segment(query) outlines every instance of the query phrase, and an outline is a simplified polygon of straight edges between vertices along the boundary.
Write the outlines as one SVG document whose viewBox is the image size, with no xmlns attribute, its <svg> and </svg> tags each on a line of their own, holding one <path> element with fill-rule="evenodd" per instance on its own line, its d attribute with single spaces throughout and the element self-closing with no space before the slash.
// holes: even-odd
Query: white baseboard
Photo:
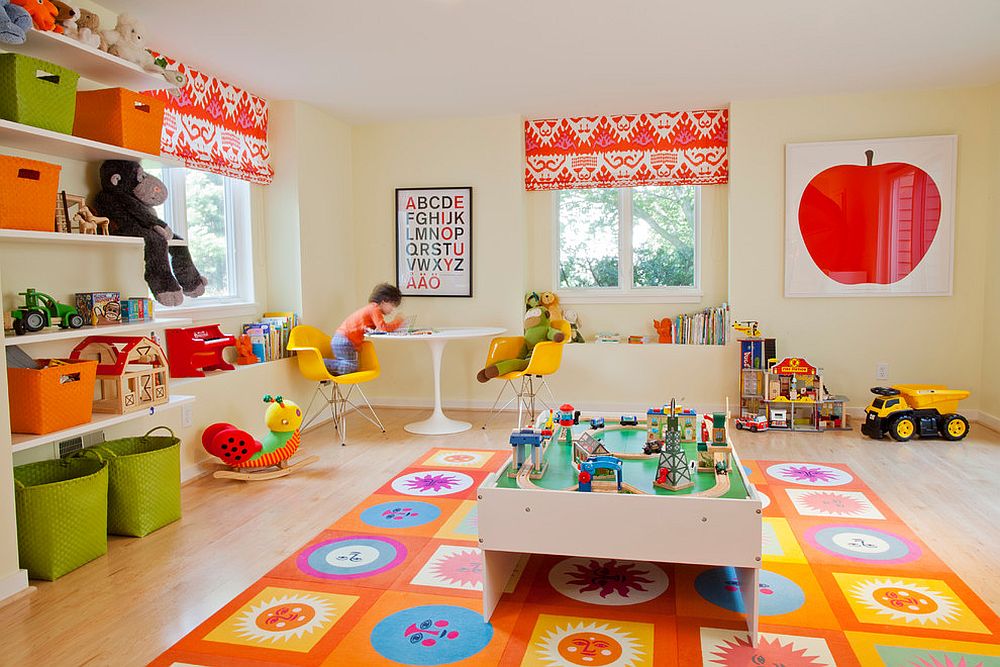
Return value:
<svg viewBox="0 0 1000 667">
<path fill-rule="evenodd" d="M 0 605 L 6 600 L 29 588 L 27 570 L 19 569 L 0 579 Z"/>
<path fill-rule="evenodd" d="M 1000 418 L 984 411 L 979 411 L 974 420 L 977 423 L 998 433 L 1000 433 Z"/>
<path fill-rule="evenodd" d="M 611 403 L 591 404 L 587 403 L 586 409 L 580 408 L 585 415 L 606 416 L 617 416 L 621 414 L 635 414 L 640 412 L 644 415 L 647 408 L 653 405 L 638 406 L 633 403 Z M 379 397 L 370 399 L 373 406 L 386 408 L 433 409 L 433 401 L 425 398 L 386 398 Z M 493 407 L 493 400 L 448 399 L 441 402 L 444 410 L 488 411 Z M 699 412 L 725 411 L 725 403 L 710 405 L 698 405 Z M 517 405 L 513 403 L 503 412 L 517 412 Z M 539 411 L 546 409 L 540 401 L 538 407 Z M 552 409 L 557 409 L 559 405 L 553 405 Z"/>
</svg>

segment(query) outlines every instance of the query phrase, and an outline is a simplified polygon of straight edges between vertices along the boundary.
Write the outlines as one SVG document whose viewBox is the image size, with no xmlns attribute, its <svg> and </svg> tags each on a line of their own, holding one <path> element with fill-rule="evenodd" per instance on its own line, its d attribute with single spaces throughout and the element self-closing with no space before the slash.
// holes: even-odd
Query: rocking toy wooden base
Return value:
<svg viewBox="0 0 1000 667">
<path fill-rule="evenodd" d="M 275 467 L 263 469 L 258 472 L 252 472 L 248 469 L 228 468 L 216 471 L 212 477 L 219 479 L 233 479 L 245 481 L 270 480 L 286 476 L 319 460 L 319 456 L 310 456 L 290 465 L 284 460 Z"/>
</svg>

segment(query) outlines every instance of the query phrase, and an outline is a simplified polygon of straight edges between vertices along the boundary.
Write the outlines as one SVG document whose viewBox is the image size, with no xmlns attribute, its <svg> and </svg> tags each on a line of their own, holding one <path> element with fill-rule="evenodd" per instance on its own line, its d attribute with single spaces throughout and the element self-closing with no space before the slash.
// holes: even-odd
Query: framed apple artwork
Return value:
<svg viewBox="0 0 1000 667">
<path fill-rule="evenodd" d="M 786 145 L 786 186 L 785 297 L 847 296 L 939 296 L 952 295 L 954 217 L 957 143 L 956 135 Z"/>
</svg>

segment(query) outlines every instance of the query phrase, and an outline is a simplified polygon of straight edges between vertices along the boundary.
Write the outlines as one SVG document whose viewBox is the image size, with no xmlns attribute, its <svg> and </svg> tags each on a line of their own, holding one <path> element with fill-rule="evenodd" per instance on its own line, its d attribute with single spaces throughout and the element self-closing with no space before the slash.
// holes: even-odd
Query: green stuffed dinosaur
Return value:
<svg viewBox="0 0 1000 667">
<path fill-rule="evenodd" d="M 528 365 L 533 350 L 536 344 L 546 341 L 562 342 L 566 336 L 561 330 L 551 327 L 548 311 L 541 307 L 535 307 L 528 310 L 524 316 L 524 343 L 517 357 L 500 361 L 479 371 L 476 379 L 483 384 L 490 379 L 512 372 L 524 370 Z"/>
</svg>

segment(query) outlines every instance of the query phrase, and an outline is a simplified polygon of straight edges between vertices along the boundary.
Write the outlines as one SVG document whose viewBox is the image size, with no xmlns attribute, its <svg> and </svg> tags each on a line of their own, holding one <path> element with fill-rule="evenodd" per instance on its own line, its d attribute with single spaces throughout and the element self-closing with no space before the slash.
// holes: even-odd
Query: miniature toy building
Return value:
<svg viewBox="0 0 1000 667">
<path fill-rule="evenodd" d="M 592 456 L 580 464 L 580 471 L 578 477 L 578 491 L 585 492 L 621 493 L 623 484 L 622 460 L 612 455 Z M 612 481 L 611 485 L 607 485 L 606 481 Z M 598 482 L 602 482 L 597 486 L 593 485 Z"/>
<path fill-rule="evenodd" d="M 573 441 L 573 452 L 574 462 L 585 461 L 594 456 L 606 456 L 611 455 L 602 443 L 594 438 L 589 432 L 585 432 Z"/>
<path fill-rule="evenodd" d="M 88 359 L 98 360 L 93 411 L 101 413 L 124 414 L 166 403 L 169 399 L 167 358 L 160 346 L 149 337 L 111 336 L 88 336 L 73 349 L 70 358 L 75 360 Z"/>
<path fill-rule="evenodd" d="M 672 443 L 668 442 L 665 447 L 664 451 L 660 453 L 657 469 L 657 475 L 654 486 L 670 490 L 678 490 L 691 487 L 695 484 L 692 479 L 689 460 L 679 442 Z"/>
<path fill-rule="evenodd" d="M 776 340 L 772 338 L 741 338 L 739 341 L 741 350 L 740 363 L 740 414 L 766 414 L 765 398 L 766 376 L 770 361 L 776 357 Z"/>
<path fill-rule="evenodd" d="M 816 431 L 848 428 L 844 408 L 847 397 L 830 395 L 825 387 L 822 370 L 810 364 L 803 358 L 791 357 L 770 365 L 765 377 L 765 406 L 770 428 L 787 428 L 794 431 Z"/>
<path fill-rule="evenodd" d="M 225 348 L 236 344 L 236 338 L 222 333 L 218 324 L 202 326 L 166 329 L 166 340 L 169 353 L 170 373 L 173 378 L 192 377 L 204 377 L 206 371 L 234 370 L 234 366 L 223 359 L 222 353 Z"/>
<path fill-rule="evenodd" d="M 543 448 L 547 439 L 542 433 L 540 429 L 528 428 L 512 429 L 509 442 L 514 449 L 514 465 L 510 470 L 510 476 L 516 476 L 529 457 L 528 449 L 532 450 L 530 454 L 532 470 L 529 476 L 532 479 L 538 479 L 543 476 L 548 462 L 543 460 Z"/>
</svg>

